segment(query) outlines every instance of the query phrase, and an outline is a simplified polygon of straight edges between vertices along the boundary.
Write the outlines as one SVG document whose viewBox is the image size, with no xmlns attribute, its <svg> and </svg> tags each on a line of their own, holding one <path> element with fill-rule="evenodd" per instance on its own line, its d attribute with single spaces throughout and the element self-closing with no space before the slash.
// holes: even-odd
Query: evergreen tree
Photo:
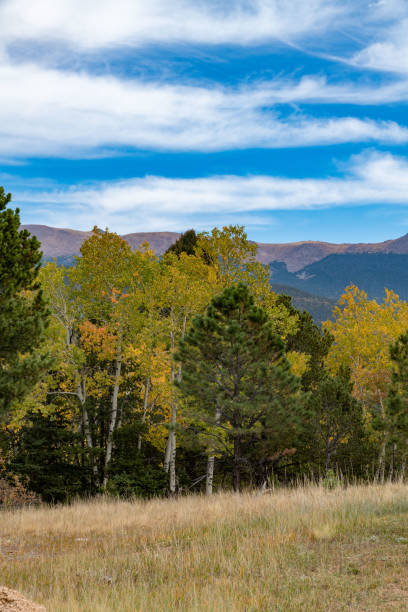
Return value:
<svg viewBox="0 0 408 612">
<path fill-rule="evenodd" d="M 392 375 L 392 379 L 387 400 L 387 410 L 386 417 L 389 422 L 388 430 L 395 442 L 402 436 L 406 439 L 408 430 L 408 331 L 404 334 L 401 334 L 395 343 L 390 346 L 390 355 L 395 367 Z"/>
<path fill-rule="evenodd" d="M 123 497 L 156 497 L 164 494 L 168 487 L 168 480 L 166 472 L 160 465 L 162 461 L 162 452 L 146 441 L 141 449 L 138 448 L 138 441 L 140 433 L 146 433 L 147 427 L 141 423 L 133 422 L 122 426 L 116 431 L 114 438 L 115 442 L 112 460 L 109 470 L 109 477 L 107 489 L 109 493 Z"/>
<path fill-rule="evenodd" d="M 8 411 L 13 401 L 23 398 L 37 381 L 48 362 L 46 357 L 35 352 L 43 339 L 45 328 L 48 322 L 48 311 L 36 281 L 42 256 L 39 241 L 26 230 L 19 231 L 20 222 L 19 209 L 13 210 L 7 207 L 11 200 L 11 194 L 5 194 L 4 189 L 0 186 L 0 410 Z"/>
<path fill-rule="evenodd" d="M 321 450 L 324 456 L 325 472 L 332 467 L 332 460 L 340 445 L 347 443 L 350 437 L 359 427 L 362 421 L 362 411 L 361 404 L 353 396 L 353 384 L 350 379 L 350 369 L 342 368 L 337 375 L 332 376 L 326 370 L 321 378 L 317 387 L 309 397 L 308 406 L 310 412 L 312 429 L 315 433 Z"/>
<path fill-rule="evenodd" d="M 173 253 L 179 255 L 183 252 L 189 255 L 194 255 L 197 242 L 197 235 L 194 229 L 190 229 L 180 235 L 180 237 L 167 249 L 166 253 Z"/>
<path fill-rule="evenodd" d="M 43 414 L 39 411 L 30 411 L 25 418 L 19 436 L 15 458 L 11 465 L 12 469 L 27 482 L 29 489 L 41 495 L 45 502 L 62 502 L 78 495 L 91 493 L 91 471 L 84 460 L 88 450 L 83 446 L 80 434 L 75 433 L 67 409 L 62 406 L 56 406 L 52 414 Z"/>
<path fill-rule="evenodd" d="M 183 375 L 179 385 L 184 395 L 192 399 L 197 409 L 197 418 L 206 424 L 208 437 L 217 441 L 219 447 L 232 448 L 233 486 L 236 491 L 241 490 L 241 479 L 252 446 L 256 440 L 260 440 L 265 429 L 294 415 L 296 402 L 293 398 L 299 387 L 297 379 L 291 372 L 282 341 L 273 331 L 265 311 L 254 304 L 254 299 L 246 285 L 240 283 L 227 288 L 212 300 L 205 314 L 195 317 L 185 337 L 180 343 L 178 358 L 183 363 Z"/>
<path fill-rule="evenodd" d="M 305 390 L 310 390 L 316 387 L 322 377 L 325 373 L 324 365 L 324 361 L 328 353 L 333 342 L 333 338 L 327 330 L 323 330 L 315 324 L 311 315 L 306 311 L 301 312 L 293 307 L 290 297 L 285 295 L 279 295 L 278 300 L 278 304 L 283 304 L 291 315 L 297 315 L 298 321 L 296 332 L 288 336 L 285 340 L 287 351 L 295 351 L 306 354 L 309 357 L 307 367 L 302 377 L 302 385 Z"/>
<path fill-rule="evenodd" d="M 180 235 L 180 236 L 167 250 L 164 254 L 172 253 L 179 256 L 183 253 L 190 255 L 197 255 L 197 248 L 201 234 L 197 234 L 194 229 L 190 229 Z M 204 262 L 208 265 L 213 264 L 213 259 L 206 250 L 201 245 L 199 251 L 199 255 Z"/>
<path fill-rule="evenodd" d="M 391 442 L 394 450 L 390 468 L 391 475 L 395 470 L 396 449 L 400 449 L 401 467 L 401 473 L 405 473 L 406 462 L 406 458 L 408 450 L 408 332 L 400 335 L 397 341 L 390 346 L 390 356 L 394 364 L 394 368 L 384 411 L 376 416 L 374 420 L 374 424 L 377 429 L 381 431 L 387 442 Z"/>
</svg>

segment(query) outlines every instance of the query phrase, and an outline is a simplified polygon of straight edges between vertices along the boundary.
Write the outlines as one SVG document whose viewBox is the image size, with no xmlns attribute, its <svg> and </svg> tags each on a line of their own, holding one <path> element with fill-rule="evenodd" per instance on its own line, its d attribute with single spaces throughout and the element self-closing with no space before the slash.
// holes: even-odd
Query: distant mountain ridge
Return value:
<svg viewBox="0 0 408 612">
<path fill-rule="evenodd" d="M 316 241 L 306 241 L 283 244 L 270 244 L 258 243 L 258 259 L 263 263 L 268 263 L 272 261 L 281 261 L 285 263 L 289 272 L 296 272 L 306 266 L 323 259 L 330 255 L 336 255 L 374 253 L 383 253 L 408 254 L 408 233 L 403 236 L 393 240 L 389 240 L 379 243 L 350 243 L 338 244 Z"/>
<path fill-rule="evenodd" d="M 293 305 L 301 310 L 305 309 L 311 313 L 317 324 L 330 318 L 334 306 L 347 285 L 353 283 L 366 291 L 370 298 L 381 299 L 384 295 L 384 288 L 392 289 L 404 299 L 408 299 L 408 234 L 397 239 L 385 241 L 381 243 L 335 244 L 316 241 L 309 241 L 281 244 L 258 243 L 258 260 L 263 263 L 269 265 L 271 286 L 276 292 L 291 295 Z M 40 240 L 45 261 L 56 258 L 58 264 L 72 265 L 75 255 L 79 255 L 81 244 L 93 233 L 62 228 L 54 228 L 43 225 L 22 225 Z M 180 234 L 175 232 L 136 232 L 121 236 L 135 249 L 146 241 L 157 255 L 161 255 L 176 241 Z"/>
<path fill-rule="evenodd" d="M 358 253 L 332 254 L 295 272 L 289 272 L 284 262 L 271 262 L 269 266 L 271 274 L 271 286 L 285 285 L 298 290 L 333 300 L 337 300 L 342 294 L 346 286 L 354 284 L 367 293 L 370 299 L 381 300 L 384 296 L 386 288 L 394 291 L 403 299 L 408 299 L 408 254 L 402 253 Z"/>
<path fill-rule="evenodd" d="M 383 253 L 408 254 L 408 234 L 399 238 L 378 243 L 350 243 L 338 244 L 316 241 L 306 241 L 290 243 L 258 243 L 258 253 L 257 258 L 261 263 L 268 264 L 273 261 L 285 262 L 288 272 L 297 272 L 309 265 L 322 260 L 330 255 L 376 253 Z M 45 259 L 58 258 L 68 258 L 79 254 L 82 242 L 92 234 L 90 232 L 61 228 L 55 228 L 43 225 L 24 225 L 20 227 L 27 229 L 38 238 L 41 243 Z M 144 241 L 148 241 L 154 252 L 158 255 L 164 253 L 170 245 L 176 241 L 180 234 L 176 232 L 138 232 L 126 234 L 122 236 L 134 249 Z"/>
<path fill-rule="evenodd" d="M 56 258 L 62 262 L 65 258 L 68 262 L 75 255 L 79 255 L 81 246 L 84 241 L 91 236 L 92 231 L 84 231 L 74 230 L 67 228 L 55 228 L 43 225 L 22 225 L 20 229 L 26 229 L 32 234 L 36 236 L 41 243 L 41 249 L 46 260 Z M 163 254 L 171 244 L 175 242 L 181 233 L 171 232 L 140 232 L 121 235 L 130 245 L 134 249 L 138 247 L 144 242 L 148 242 L 150 246 L 157 255 Z"/>
</svg>

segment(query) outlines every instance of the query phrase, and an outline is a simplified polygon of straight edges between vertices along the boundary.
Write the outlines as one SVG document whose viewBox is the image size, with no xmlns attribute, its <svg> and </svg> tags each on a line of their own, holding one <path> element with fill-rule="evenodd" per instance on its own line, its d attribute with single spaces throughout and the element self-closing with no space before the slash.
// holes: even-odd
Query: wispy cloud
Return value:
<svg viewBox="0 0 408 612">
<path fill-rule="evenodd" d="M 3 87 L 0 102 L 0 156 L 18 157 L 41 156 L 73 156 L 108 155 L 122 147 L 141 149 L 200 151 L 214 151 L 250 147 L 289 147 L 352 142 L 381 142 L 399 144 L 408 143 L 408 129 L 393 122 L 364 120 L 351 117 L 320 119 L 297 113 L 282 119 L 272 107 L 278 102 L 327 100 L 338 103 L 339 99 L 361 101 L 363 97 L 354 87 L 333 87 L 313 78 L 304 79 L 298 83 L 276 82 L 230 89 L 215 85 L 207 87 L 126 81 L 111 77 L 46 69 L 32 64 L 0 64 L 0 79 Z"/>
<path fill-rule="evenodd" d="M 93 49 L 123 45 L 139 46 L 151 43 L 238 44 L 257 44 L 273 40 L 289 41 L 312 36 L 324 31 L 334 23 L 337 29 L 353 10 L 353 2 L 349 0 L 292 0 L 288 2 L 277 0 L 233 0 L 225 1 L 209 0 L 202 2 L 194 0 L 97 0 L 35 0 L 3 0 L 0 6 L 0 22 L 8 25 L 2 31 L 3 44 L 15 41 L 38 39 L 52 41 L 63 41 L 80 48 Z"/>
<path fill-rule="evenodd" d="M 352 61 L 354 65 L 381 71 L 386 71 L 408 75 L 408 19 L 405 19 L 397 28 L 393 29 L 393 33 L 388 33 L 388 37 L 379 42 L 374 42 L 357 53 L 353 56 Z"/>
<path fill-rule="evenodd" d="M 229 0 L 98 0 L 0 0 L 0 23 L 5 24 L 0 41 L 0 160 L 18 163 L 31 157 L 102 157 L 135 150 L 205 152 L 251 148 L 276 148 L 357 143 L 404 145 L 408 143 L 408 124 L 365 118 L 349 109 L 336 115 L 327 105 L 379 105 L 408 101 L 408 6 L 406 0 Z M 270 211 L 381 203 L 408 204 L 408 160 L 372 152 L 352 159 L 341 177 L 297 179 L 280 176 L 216 176 L 190 179 L 151 177 L 57 188 L 40 180 L 31 184 L 11 178 L 16 202 L 26 204 L 24 210 L 36 209 L 31 221 L 89 229 L 95 222 L 122 231 L 133 229 L 180 229 L 192 224 L 203 228 L 211 215 L 211 222 L 246 219 L 248 224 L 270 222 Z M 210 81 L 210 73 L 197 69 L 194 81 L 175 73 L 161 80 L 135 78 L 130 65 L 142 47 L 153 48 L 158 57 L 176 49 L 187 57 L 189 50 L 219 45 L 213 52 L 222 55 L 223 45 L 251 46 L 266 45 L 271 53 L 284 47 L 274 45 L 275 41 L 318 52 L 352 65 L 346 72 L 326 63 L 313 75 L 316 59 L 308 65 L 312 74 L 297 78 L 298 71 L 287 73 L 283 58 L 273 79 L 253 81 L 252 76 L 234 86 Z M 109 74 L 109 62 L 115 54 L 127 63 L 128 71 Z M 107 69 L 92 73 L 92 66 L 100 65 L 106 57 Z M 66 54 L 66 61 L 53 61 L 62 54 Z"/>
<path fill-rule="evenodd" d="M 404 0 L 378 0 L 370 4 L 367 22 L 367 26 L 370 33 L 370 40 L 352 56 L 351 62 L 355 65 L 380 71 L 386 71 L 408 75 L 408 3 Z"/>
<path fill-rule="evenodd" d="M 383 22 L 384 45 L 391 45 L 386 36 L 404 12 L 401 0 L 391 0 L 387 3 L 344 0 L 292 0 L 286 3 L 279 0 L 234 0 L 227 2 L 212 0 L 152 0 L 145 2 L 130 0 L 101 0 L 96 3 L 92 0 L 5 0 L 0 3 L 0 23 L 5 23 L 0 44 L 0 80 L 3 86 L 0 101 L 0 157 L 11 160 L 40 156 L 83 157 L 112 155 L 124 148 L 129 149 L 206 152 L 257 147 L 272 148 L 351 143 L 380 143 L 403 144 L 408 142 L 408 127 L 396 123 L 352 117 L 308 116 L 307 109 L 300 112 L 286 109 L 282 116 L 277 105 L 338 104 L 373 105 L 408 100 L 408 78 L 382 84 L 370 82 L 330 82 L 323 76 L 309 76 L 298 79 L 282 77 L 230 89 L 219 84 L 176 82 L 157 82 L 57 69 L 42 63 L 13 62 L 8 53 L 13 45 L 42 43 L 46 59 L 55 43 L 65 43 L 68 56 L 73 49 L 107 54 L 111 48 L 132 47 L 159 43 L 255 45 L 276 40 L 292 43 L 322 36 L 323 43 L 344 28 L 356 29 L 356 14 L 377 33 Z M 376 47 L 369 44 L 353 56 L 351 63 L 367 66 L 375 63 Z M 404 36 L 400 34 L 393 48 L 396 53 L 399 40 L 404 50 Z M 400 21 L 398 28 L 403 34 L 405 21 Z"/>
<path fill-rule="evenodd" d="M 265 213 L 281 210 L 309 210 L 343 205 L 390 204 L 408 204 L 408 160 L 373 151 L 351 158 L 343 177 L 330 177 L 322 179 L 296 179 L 272 176 L 217 176 L 197 179 L 172 179 L 161 177 L 148 177 L 80 186 L 73 188 L 41 190 L 24 190 L 21 185 L 15 192 L 15 203 L 38 204 L 42 210 L 36 209 L 36 223 L 43 217 L 52 225 L 74 226 L 78 229 L 87 229 L 95 223 L 125 232 L 131 228 L 143 230 L 160 230 L 179 229 L 193 223 L 211 225 L 218 216 L 224 219 L 235 219 L 244 212 L 250 225 L 250 214 L 257 213 L 257 224 Z"/>
</svg>

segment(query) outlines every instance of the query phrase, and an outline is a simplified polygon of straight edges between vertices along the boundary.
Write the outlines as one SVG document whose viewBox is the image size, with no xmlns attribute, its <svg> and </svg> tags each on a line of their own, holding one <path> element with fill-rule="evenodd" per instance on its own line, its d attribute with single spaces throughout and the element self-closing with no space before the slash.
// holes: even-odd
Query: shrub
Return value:
<svg viewBox="0 0 408 612">
<path fill-rule="evenodd" d="M 41 499 L 40 496 L 26 488 L 17 476 L 13 475 L 7 477 L 3 476 L 0 476 L 0 508 L 13 508 L 40 503 Z"/>
</svg>

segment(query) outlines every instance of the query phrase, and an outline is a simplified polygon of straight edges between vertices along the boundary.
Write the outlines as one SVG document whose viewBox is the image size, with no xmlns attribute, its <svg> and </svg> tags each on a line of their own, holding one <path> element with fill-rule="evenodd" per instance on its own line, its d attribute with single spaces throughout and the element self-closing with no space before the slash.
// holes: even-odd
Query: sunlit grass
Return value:
<svg viewBox="0 0 408 612">
<path fill-rule="evenodd" d="M 49 611 L 151 611 L 162 610 L 233 611 L 408 610 L 408 487 L 400 483 L 381 486 L 353 487 L 328 491 L 320 487 L 309 487 L 278 491 L 264 495 L 220 494 L 210 499 L 198 497 L 132 503 L 105 499 L 52 508 L 30 508 L 0 513 L 1 556 L 0 561 L 1 583 L 24 593 L 27 597 L 45 605 Z"/>
</svg>

